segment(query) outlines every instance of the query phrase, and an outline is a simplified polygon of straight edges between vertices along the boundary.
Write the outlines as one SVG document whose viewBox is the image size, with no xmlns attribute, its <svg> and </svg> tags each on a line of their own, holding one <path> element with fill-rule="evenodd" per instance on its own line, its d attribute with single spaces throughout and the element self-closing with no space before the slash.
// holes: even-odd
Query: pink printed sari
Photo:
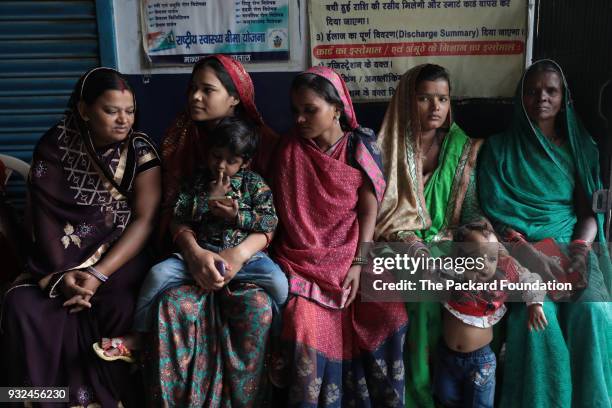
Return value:
<svg viewBox="0 0 612 408">
<path fill-rule="evenodd" d="M 290 406 L 344 406 L 353 403 L 357 406 L 403 406 L 404 370 L 402 355 L 403 336 L 407 325 L 406 313 L 402 304 L 386 303 L 361 303 L 359 299 L 346 308 L 347 292 L 342 289 L 342 283 L 350 267 L 359 242 L 359 228 L 357 214 L 358 189 L 367 177 L 372 181 L 379 203 L 384 191 L 385 185 L 374 145 L 374 133 L 358 126 L 350 99 L 342 79 L 331 69 L 315 67 L 306 72 L 322 76 L 332 83 L 341 97 L 352 131 L 347 132 L 331 156 L 321 151 L 314 142 L 292 136 L 285 140 L 279 151 L 279 168 L 274 189 L 278 214 L 283 226 L 273 249 L 277 261 L 289 276 L 291 297 L 283 312 L 282 350 L 277 357 L 273 369 L 273 379 L 280 385 L 289 385 Z"/>
</svg>

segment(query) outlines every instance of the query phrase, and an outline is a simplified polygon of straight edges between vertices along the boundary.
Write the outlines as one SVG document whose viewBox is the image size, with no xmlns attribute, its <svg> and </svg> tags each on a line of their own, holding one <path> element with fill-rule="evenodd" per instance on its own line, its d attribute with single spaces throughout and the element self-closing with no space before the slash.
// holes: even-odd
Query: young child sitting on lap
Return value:
<svg viewBox="0 0 612 408">
<path fill-rule="evenodd" d="M 261 176 L 247 169 L 257 147 L 257 136 L 254 131 L 244 120 L 234 117 L 229 117 L 221 120 L 214 130 L 206 137 L 207 162 L 194 173 L 192 181 L 184 185 L 179 194 L 175 208 L 173 223 L 177 226 L 175 236 L 184 233 L 192 233 L 202 248 L 218 253 L 225 249 L 237 246 L 252 233 L 272 233 L 279 222 L 273 204 L 272 192 Z M 132 334 L 95 343 L 94 348 L 99 357 L 108 361 L 117 360 L 134 361 L 131 351 L 140 348 L 141 334 L 150 331 L 154 312 L 154 302 L 161 293 L 168 289 L 186 284 L 198 283 L 188 269 L 180 254 L 174 256 L 154 266 L 150 271 L 141 288 L 135 314 Z M 263 252 L 258 252 L 230 280 L 253 283 L 263 288 L 273 298 L 275 310 L 286 301 L 288 294 L 288 281 L 280 267 Z M 215 262 L 215 266 L 221 275 L 232 274 L 227 263 Z"/>
<path fill-rule="evenodd" d="M 493 407 L 495 386 L 496 357 L 489 345 L 493 338 L 493 325 L 500 321 L 506 312 L 507 294 L 499 290 L 490 291 L 463 291 L 453 293 L 451 300 L 444 302 L 443 339 L 440 343 L 434 375 L 433 387 L 436 400 L 445 407 Z M 463 280 L 481 283 L 505 280 L 512 282 L 536 282 L 541 279 L 537 274 L 531 273 L 509 256 L 494 234 L 485 223 L 464 224 L 454 234 L 455 256 L 476 259 L 481 257 L 481 263 L 474 263 L 477 267 L 466 269 L 462 276 Z M 529 309 L 528 328 L 537 330 L 546 328 L 547 323 L 541 303 L 546 292 L 522 292 L 522 298 L 527 302 Z"/>
</svg>

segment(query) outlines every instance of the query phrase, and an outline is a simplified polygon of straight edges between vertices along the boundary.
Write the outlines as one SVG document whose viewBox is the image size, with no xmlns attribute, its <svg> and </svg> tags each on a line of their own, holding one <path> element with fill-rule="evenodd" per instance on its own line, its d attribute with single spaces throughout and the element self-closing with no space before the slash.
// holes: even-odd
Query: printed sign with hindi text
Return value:
<svg viewBox="0 0 612 408">
<path fill-rule="evenodd" d="M 229 54 L 243 62 L 280 61 L 289 59 L 288 0 L 210 0 L 188 1 L 166 0 L 141 0 L 141 14 L 143 41 L 146 55 L 153 63 L 190 64 L 195 62 L 202 56 L 217 53 Z"/>
<path fill-rule="evenodd" d="M 451 75 L 453 95 L 460 97 L 512 97 L 524 66 L 527 19 L 527 0 L 319 0 L 310 0 L 309 7 L 312 64 L 333 68 L 342 75 L 354 99 L 359 101 L 378 101 L 390 99 L 402 74 L 412 67 L 426 62 L 439 64 L 447 68 Z"/>
</svg>

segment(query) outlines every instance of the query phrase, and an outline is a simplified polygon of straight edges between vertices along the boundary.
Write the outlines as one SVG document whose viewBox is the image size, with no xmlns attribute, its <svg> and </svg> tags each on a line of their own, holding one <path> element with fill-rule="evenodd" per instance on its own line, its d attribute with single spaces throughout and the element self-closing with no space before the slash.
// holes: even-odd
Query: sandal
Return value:
<svg viewBox="0 0 612 408">
<path fill-rule="evenodd" d="M 131 352 L 123 343 L 123 339 L 119 337 L 110 339 L 108 338 L 102 338 L 102 340 L 93 344 L 93 349 L 96 354 L 102 359 L 106 361 L 112 361 L 121 360 L 130 363 L 134 363 L 136 361 Z M 118 349 L 120 353 L 116 355 L 109 356 L 104 353 L 112 348 Z"/>
</svg>

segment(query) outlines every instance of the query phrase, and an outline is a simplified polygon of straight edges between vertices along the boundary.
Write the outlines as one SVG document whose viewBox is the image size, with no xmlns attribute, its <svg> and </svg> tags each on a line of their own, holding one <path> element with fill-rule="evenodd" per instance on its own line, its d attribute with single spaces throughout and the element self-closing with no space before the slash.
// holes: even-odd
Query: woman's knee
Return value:
<svg viewBox="0 0 612 408">
<path fill-rule="evenodd" d="M 25 317 L 28 311 L 32 310 L 32 307 L 24 308 L 23 305 L 27 304 L 31 306 L 36 303 L 32 298 L 39 294 L 40 290 L 36 286 L 31 288 L 16 288 L 8 291 L 2 300 L 1 310 L 2 322 L 2 326 L 5 327 L 4 321 L 16 321 Z"/>
<path fill-rule="evenodd" d="M 578 327 L 582 327 L 586 329 L 590 327 L 609 327 L 612 311 L 612 305 L 608 302 L 578 302 L 566 305 L 567 309 L 566 317 L 568 321 L 568 325 L 573 327 L 575 329 Z"/>
<path fill-rule="evenodd" d="M 2 319 L 12 319 L 15 317 L 14 315 L 18 309 L 18 303 L 17 296 L 15 296 L 15 290 L 7 292 L 3 299 L 2 298 L 2 303 L 0 307 L 1 309 Z"/>
</svg>

